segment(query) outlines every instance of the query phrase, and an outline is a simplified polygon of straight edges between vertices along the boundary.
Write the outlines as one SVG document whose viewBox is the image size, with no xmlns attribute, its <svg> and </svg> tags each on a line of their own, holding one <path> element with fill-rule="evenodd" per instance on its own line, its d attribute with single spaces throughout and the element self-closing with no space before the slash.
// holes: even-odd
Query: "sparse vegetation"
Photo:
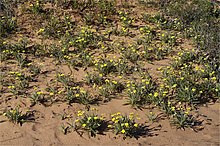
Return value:
<svg viewBox="0 0 220 146">
<path fill-rule="evenodd" d="M 120 107 L 128 105 L 133 111 L 142 109 L 145 120 L 153 124 L 161 120 L 157 113 L 153 113 L 155 109 L 159 110 L 165 119 L 178 129 L 191 128 L 195 131 L 202 130 L 203 123 L 196 109 L 205 104 L 219 102 L 220 96 L 220 10 L 218 1 L 202 0 L 141 0 L 135 1 L 119 0 L 49 0 L 45 1 L 41 0 L 28 1 L 18 0 L 1 0 L 0 6 L 0 106 L 9 109 L 4 105 L 10 105 L 11 109 L 2 113 L 10 121 L 21 125 L 28 121 L 33 121 L 33 112 L 29 111 L 23 114 L 18 108 L 13 108 L 21 105 L 33 109 L 39 109 L 39 106 L 44 105 L 44 109 L 64 104 L 66 109 L 71 109 L 75 116 L 69 116 L 65 113 L 61 119 L 66 122 L 61 125 L 61 129 L 65 135 L 74 131 L 83 137 L 83 133 L 88 132 L 89 137 L 95 137 L 99 134 L 103 134 L 112 132 L 116 135 L 122 135 L 124 139 L 133 137 L 138 138 L 148 135 L 149 127 L 142 121 L 137 123 L 138 116 L 134 114 L 121 113 Z M 108 105 L 113 100 L 122 100 L 123 104 L 118 107 L 119 112 L 105 117 L 108 109 Z M 100 112 L 93 109 L 95 105 L 97 109 L 106 104 L 106 110 L 100 117 Z M 157 12 L 148 13 L 148 8 Z M 146 114 L 146 108 L 151 112 Z M 82 107 L 86 108 L 78 111 Z"/>
</svg>

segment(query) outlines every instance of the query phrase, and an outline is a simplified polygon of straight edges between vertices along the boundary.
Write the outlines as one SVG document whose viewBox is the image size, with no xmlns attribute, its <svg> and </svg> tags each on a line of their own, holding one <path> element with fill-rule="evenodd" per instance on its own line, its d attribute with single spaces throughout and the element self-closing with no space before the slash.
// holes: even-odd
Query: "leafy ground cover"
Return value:
<svg viewBox="0 0 220 146">
<path fill-rule="evenodd" d="M 167 145 L 173 140 L 175 144 L 190 145 L 198 144 L 207 145 L 219 145 L 219 109 L 220 87 L 220 73 L 219 20 L 220 10 L 218 1 L 199 0 L 137 0 L 133 1 L 97 0 L 80 1 L 76 0 L 40 0 L 36 1 L 12 0 L 2 0 L 0 4 L 0 93 L 0 128 L 3 133 L 0 139 L 0 144 L 13 144 L 18 143 L 22 145 L 32 144 L 40 145 L 45 144 L 52 145 L 75 144 L 83 145 L 87 143 L 95 145 L 105 144 L 150 145 Z"/>
</svg>

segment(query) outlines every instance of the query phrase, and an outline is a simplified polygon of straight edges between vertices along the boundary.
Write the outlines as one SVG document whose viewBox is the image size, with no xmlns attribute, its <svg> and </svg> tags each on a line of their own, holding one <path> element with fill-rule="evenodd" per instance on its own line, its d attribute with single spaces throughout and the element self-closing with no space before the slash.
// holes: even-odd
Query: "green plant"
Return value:
<svg viewBox="0 0 220 146">
<path fill-rule="evenodd" d="M 29 62 L 29 61 L 26 56 L 20 53 L 14 53 L 14 55 L 17 61 L 19 66 L 21 67 L 19 68 L 27 67 L 27 65 Z"/>
<path fill-rule="evenodd" d="M 117 74 L 121 75 L 126 74 L 131 74 L 132 72 L 133 66 L 132 66 L 129 64 L 128 63 L 127 59 L 120 59 L 115 62 L 115 66 L 117 73 Z"/>
<path fill-rule="evenodd" d="M 44 12 L 43 9 L 42 3 L 38 0 L 34 3 L 30 4 L 30 11 L 34 13 L 40 13 Z"/>
<path fill-rule="evenodd" d="M 64 86 L 65 87 L 72 86 L 70 85 L 75 85 L 74 79 L 70 76 L 68 75 L 66 75 L 62 73 L 58 73 L 56 76 L 58 82 L 62 83 Z"/>
<path fill-rule="evenodd" d="M 103 116 L 100 116 L 96 114 L 92 113 L 86 113 L 83 111 L 78 111 L 77 117 L 75 121 L 75 129 L 78 133 L 79 130 L 87 131 L 89 135 L 89 136 L 94 137 L 97 135 L 95 134 L 101 134 L 105 131 L 106 125 L 107 122 L 105 121 Z"/>
<path fill-rule="evenodd" d="M 86 5 L 88 6 L 87 8 L 89 9 L 86 9 L 84 14 L 83 17 L 87 25 L 96 25 L 98 26 L 103 25 L 105 26 L 111 24 L 112 20 L 111 19 L 116 13 L 116 2 L 113 0 L 107 1 L 109 0 L 104 0 L 100 1 L 91 1 L 91 3 Z"/>
<path fill-rule="evenodd" d="M 141 35 L 139 39 L 138 38 L 137 42 L 139 45 L 142 44 L 150 44 L 156 37 L 156 32 L 154 29 L 149 26 L 143 26 L 145 27 L 140 27 L 139 32 L 140 30 Z"/>
<path fill-rule="evenodd" d="M 10 72 L 10 75 L 8 76 L 13 77 L 12 81 L 13 82 L 9 84 L 8 89 L 10 89 L 10 90 L 15 96 L 19 95 L 24 94 L 29 87 L 29 83 L 30 79 L 29 76 L 25 76 L 25 75 L 19 72 Z"/>
<path fill-rule="evenodd" d="M 45 27 L 39 29 L 38 34 L 43 34 L 48 37 L 60 38 L 61 36 L 66 35 L 68 36 L 75 28 L 75 21 L 72 20 L 70 16 L 67 15 L 66 14 L 62 20 L 61 18 L 52 16 L 48 22 Z"/>
<path fill-rule="evenodd" d="M 152 112 L 148 112 L 150 113 L 147 115 L 149 121 L 153 122 L 157 122 L 159 118 L 160 117 L 156 114 Z"/>
<path fill-rule="evenodd" d="M 127 12 L 125 12 L 119 11 L 118 13 L 123 26 L 126 28 L 130 27 L 134 21 L 135 20 L 130 17 L 129 16 Z"/>
<path fill-rule="evenodd" d="M 104 84 L 101 86 L 99 88 L 100 95 L 104 97 L 105 98 L 104 101 L 110 101 L 113 95 L 114 97 L 117 93 L 121 93 L 124 89 L 125 88 L 123 84 L 119 82 L 114 80 L 112 81 L 111 81 L 107 79 L 105 79 L 105 84 Z"/>
<path fill-rule="evenodd" d="M 48 50 L 49 52 L 47 53 L 51 56 L 49 57 L 53 57 L 56 58 L 59 62 L 63 62 L 64 60 L 68 58 L 68 54 L 69 52 L 68 48 L 64 47 L 66 46 L 54 45 L 54 44 L 50 46 Z"/>
<path fill-rule="evenodd" d="M 127 96 L 128 96 L 126 105 L 127 104 L 131 105 L 132 107 L 136 107 L 140 108 L 141 107 L 147 103 L 152 103 L 154 100 L 154 98 L 158 97 L 158 93 L 154 91 L 156 90 L 156 85 L 155 83 L 152 79 L 147 77 L 148 78 L 143 78 L 141 83 L 136 83 L 136 84 L 133 82 L 128 82 L 127 85 Z"/>
<path fill-rule="evenodd" d="M 102 85 L 104 82 L 104 78 L 102 74 L 88 73 L 87 73 L 85 77 L 85 80 L 88 85 L 93 86 L 94 84 L 97 85 Z"/>
<path fill-rule="evenodd" d="M 44 94 L 40 91 L 36 91 L 38 92 L 33 92 L 29 97 L 31 101 L 31 106 L 33 106 L 38 103 L 44 104 L 47 100 L 46 101 Z"/>
<path fill-rule="evenodd" d="M 83 51 L 76 56 L 78 56 L 77 59 L 78 60 L 80 61 L 80 66 L 89 67 L 94 65 L 93 61 L 94 63 L 94 59 L 92 55 L 92 54 L 85 50 L 86 51 Z"/>
<path fill-rule="evenodd" d="M 178 127 L 176 128 L 184 129 L 185 131 L 185 128 L 193 128 L 191 129 L 196 130 L 196 126 L 200 126 L 202 123 L 202 122 L 197 120 L 193 115 L 189 114 L 189 112 L 187 109 L 186 111 L 181 109 L 182 108 L 178 108 L 177 111 L 176 109 L 173 115 L 173 118 L 171 124 L 175 125 L 176 126 Z"/>
<path fill-rule="evenodd" d="M 129 45 L 128 47 L 122 48 L 121 47 L 121 52 L 123 57 L 129 60 L 133 63 L 135 63 L 139 60 L 140 54 L 138 50 L 138 47 L 133 45 Z"/>
<path fill-rule="evenodd" d="M 108 60 L 102 59 L 94 62 L 95 64 L 96 69 L 98 70 L 100 74 L 106 75 L 112 72 L 115 72 L 116 70 L 116 68 L 114 64 L 113 60 Z"/>
<path fill-rule="evenodd" d="M 31 72 L 33 77 L 39 75 L 41 71 L 41 68 L 38 66 L 31 63 L 29 63 L 28 66 L 30 72 L 30 74 Z"/>
<path fill-rule="evenodd" d="M 177 41 L 177 39 L 176 34 L 172 34 L 171 32 L 171 34 L 167 33 L 163 33 L 162 32 L 161 37 L 162 42 L 166 43 L 170 46 L 172 46 L 172 47 L 176 45 Z"/>
<path fill-rule="evenodd" d="M 134 137 L 138 138 L 139 135 L 141 130 L 143 130 L 141 126 L 140 124 L 139 126 L 139 124 L 135 122 L 135 118 L 133 113 L 132 112 L 129 116 L 127 115 L 121 115 L 121 113 L 119 112 L 115 114 L 112 114 L 111 117 L 111 122 L 108 126 L 108 128 L 113 130 L 116 135 L 121 134 L 122 134 L 124 139 L 126 139 L 126 137 Z"/>
<path fill-rule="evenodd" d="M 76 34 L 73 38 L 74 39 L 70 39 L 69 43 L 73 46 L 76 47 L 75 52 L 79 52 L 83 51 L 87 48 L 96 48 L 101 38 L 96 32 L 95 34 L 96 30 L 91 28 L 92 27 L 81 27 L 81 30 L 78 32 Z"/>
<path fill-rule="evenodd" d="M 67 126 L 63 124 L 61 125 L 61 129 L 63 133 L 64 135 L 65 133 L 65 135 L 70 132 L 70 127 L 73 125 Z"/>
<path fill-rule="evenodd" d="M 98 99 L 97 97 L 93 97 L 90 95 L 89 94 L 89 93 L 82 88 L 81 89 L 78 85 L 77 87 L 67 87 L 65 88 L 66 92 L 66 102 L 67 100 L 69 104 L 76 102 L 82 104 L 87 106 L 85 107 L 89 107 L 89 104 L 93 104 L 97 103 Z"/>
<path fill-rule="evenodd" d="M 3 37 L 7 36 L 9 34 L 15 30 L 16 30 L 17 26 L 17 22 L 15 18 L 16 17 L 3 16 L 1 17 L 0 18 L 0 36 Z"/>
<path fill-rule="evenodd" d="M 19 124 L 22 126 L 22 124 L 26 122 L 34 120 L 33 119 L 33 112 L 29 111 L 28 111 L 25 113 L 23 115 L 21 110 L 20 112 L 18 107 L 17 107 L 14 109 L 7 110 L 2 114 L 10 120 L 8 121 L 10 121 L 14 123 Z"/>
</svg>

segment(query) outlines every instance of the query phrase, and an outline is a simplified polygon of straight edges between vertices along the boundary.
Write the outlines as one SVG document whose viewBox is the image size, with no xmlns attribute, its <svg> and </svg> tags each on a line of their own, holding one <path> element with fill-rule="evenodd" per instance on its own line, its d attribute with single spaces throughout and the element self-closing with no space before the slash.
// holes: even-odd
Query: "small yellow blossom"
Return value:
<svg viewBox="0 0 220 146">
<path fill-rule="evenodd" d="M 129 127 L 129 123 L 125 123 L 125 127 L 128 128 Z"/>
<path fill-rule="evenodd" d="M 158 92 L 155 92 L 154 95 L 154 97 L 158 97 L 159 93 L 158 95 Z"/>
<path fill-rule="evenodd" d="M 121 131 L 122 135 L 123 134 L 126 132 L 123 128 Z"/>
</svg>

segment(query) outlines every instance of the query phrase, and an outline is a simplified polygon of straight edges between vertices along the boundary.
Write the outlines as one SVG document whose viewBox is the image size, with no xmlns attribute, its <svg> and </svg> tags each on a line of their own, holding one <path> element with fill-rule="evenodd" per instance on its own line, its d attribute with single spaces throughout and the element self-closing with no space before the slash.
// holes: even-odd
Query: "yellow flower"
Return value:
<svg viewBox="0 0 220 146">
<path fill-rule="evenodd" d="M 147 86 L 148 85 L 151 83 L 148 81 L 145 82 Z"/>
<path fill-rule="evenodd" d="M 123 128 L 121 131 L 122 135 L 123 134 L 126 132 Z"/>
<path fill-rule="evenodd" d="M 197 90 L 194 88 L 191 90 L 194 92 Z"/>
<path fill-rule="evenodd" d="M 171 87 L 174 88 L 178 85 L 176 84 L 175 84 Z"/>
<path fill-rule="evenodd" d="M 82 127 L 86 127 L 86 124 L 82 124 Z"/>
<path fill-rule="evenodd" d="M 36 33 L 41 33 L 45 31 L 45 30 L 46 29 L 43 28 L 39 29 L 40 30 Z"/>
<path fill-rule="evenodd" d="M 43 93 L 39 91 L 38 93 L 37 91 L 37 95 L 41 95 Z"/>
<path fill-rule="evenodd" d="M 97 120 L 99 118 L 96 116 L 95 115 L 94 120 Z"/>
<path fill-rule="evenodd" d="M 129 128 L 127 127 L 129 127 L 129 123 L 125 123 L 125 127 Z"/>
<path fill-rule="evenodd" d="M 81 93 L 85 94 L 87 92 L 85 90 L 81 88 L 80 90 L 80 94 Z"/>
<path fill-rule="evenodd" d="M 215 81 L 215 80 L 218 78 L 215 77 L 211 78 L 211 79 Z"/>
<path fill-rule="evenodd" d="M 106 127 L 111 128 L 112 128 L 112 125 L 109 125 Z"/>
<path fill-rule="evenodd" d="M 159 95 L 158 92 L 155 92 L 154 95 L 154 97 L 157 97 Z"/>
<path fill-rule="evenodd" d="M 133 115 L 129 115 L 129 119 L 132 120 L 133 119 Z"/>
<path fill-rule="evenodd" d="M 111 117 L 113 117 L 117 114 L 111 114 Z"/>
<path fill-rule="evenodd" d="M 12 85 L 13 86 L 8 86 L 8 89 L 14 89 L 16 87 Z"/>
<path fill-rule="evenodd" d="M 113 84 L 117 84 L 117 81 L 112 81 Z"/>
<path fill-rule="evenodd" d="M 84 111 L 78 111 L 77 117 L 78 116 L 82 116 L 84 113 Z"/>
<path fill-rule="evenodd" d="M 138 123 L 137 125 L 135 122 L 134 127 L 138 127 Z"/>
</svg>

